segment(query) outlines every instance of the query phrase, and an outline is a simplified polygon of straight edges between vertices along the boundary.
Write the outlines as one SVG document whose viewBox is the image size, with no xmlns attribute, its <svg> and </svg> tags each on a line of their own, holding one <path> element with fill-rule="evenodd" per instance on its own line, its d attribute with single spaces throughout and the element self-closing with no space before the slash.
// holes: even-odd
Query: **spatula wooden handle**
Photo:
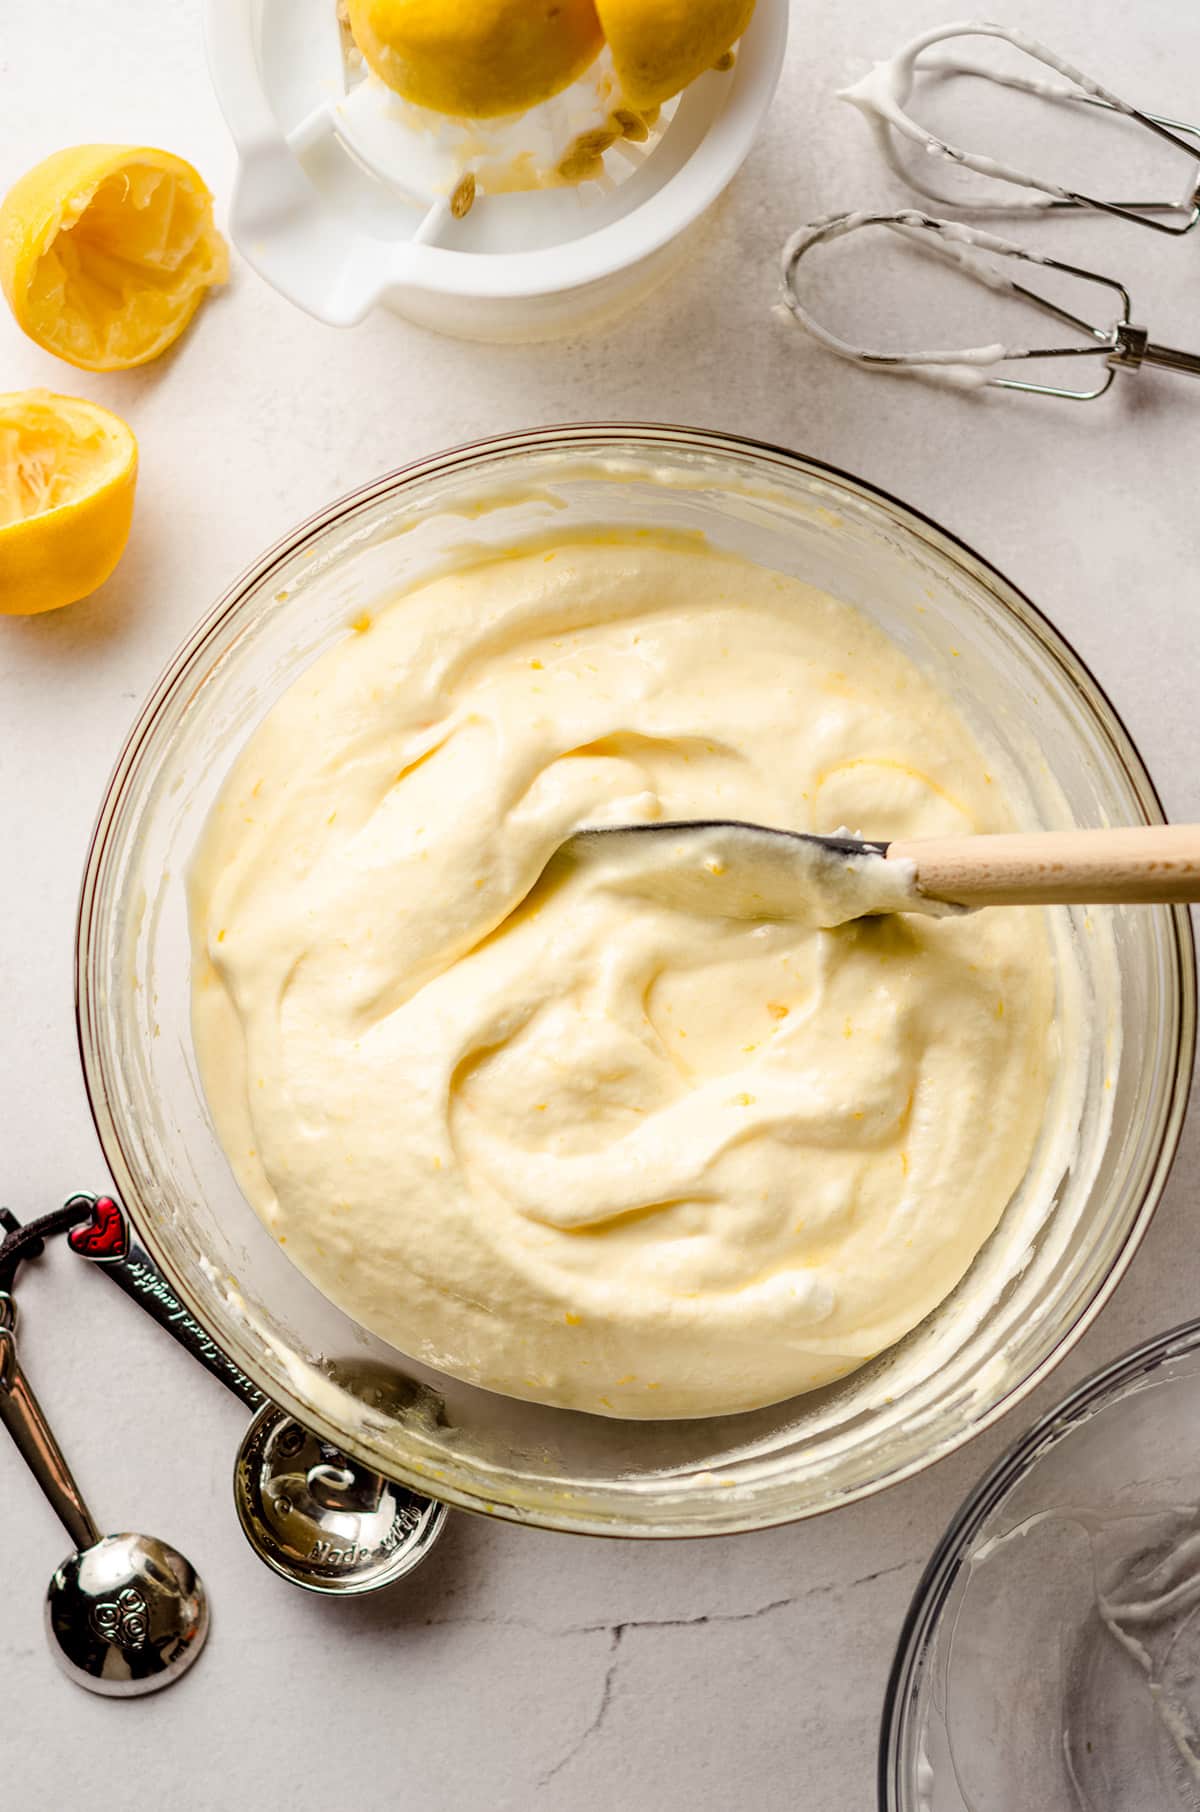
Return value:
<svg viewBox="0 0 1200 1812">
<path fill-rule="evenodd" d="M 887 859 L 908 859 L 915 864 L 918 887 L 928 897 L 978 907 L 991 905 L 1200 902 L 1200 825 L 1168 825 L 1130 828 L 949 837 L 892 842 L 887 849 Z"/>
</svg>

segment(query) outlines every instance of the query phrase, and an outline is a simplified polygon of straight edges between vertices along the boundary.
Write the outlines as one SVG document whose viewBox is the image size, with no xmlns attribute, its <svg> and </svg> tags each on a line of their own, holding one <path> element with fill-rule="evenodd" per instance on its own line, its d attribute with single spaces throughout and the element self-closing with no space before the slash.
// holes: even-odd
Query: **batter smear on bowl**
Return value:
<svg viewBox="0 0 1200 1812">
<path fill-rule="evenodd" d="M 901 913 L 843 923 L 733 921 L 630 892 L 603 864 L 544 867 L 557 845 L 583 824 L 711 817 L 887 838 L 1012 829 L 1017 812 L 949 696 L 863 614 L 791 578 L 696 547 L 615 538 L 529 549 L 430 581 L 352 628 L 277 701 L 237 760 L 209 820 L 191 875 L 194 1040 L 216 1128 L 247 1199 L 318 1288 L 388 1342 L 441 1370 L 513 1396 L 625 1418 L 695 1417 L 747 1410 L 831 1382 L 876 1355 L 919 1323 L 959 1282 L 1029 1168 L 1046 1115 L 1058 1052 L 1055 964 L 1043 913 L 1005 908 L 954 919 Z"/>
</svg>

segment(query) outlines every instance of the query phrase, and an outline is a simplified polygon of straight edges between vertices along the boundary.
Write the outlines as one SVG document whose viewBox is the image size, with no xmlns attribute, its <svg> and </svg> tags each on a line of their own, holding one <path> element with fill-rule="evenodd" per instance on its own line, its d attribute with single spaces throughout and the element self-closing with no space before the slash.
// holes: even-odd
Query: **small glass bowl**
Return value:
<svg viewBox="0 0 1200 1812">
<path fill-rule="evenodd" d="M 482 442 L 415 464 L 337 502 L 269 550 L 224 596 L 171 662 L 140 714 L 110 781 L 86 864 L 77 930 L 78 1021 L 86 1088 L 110 1170 L 145 1242 L 187 1306 L 265 1392 L 306 1425 L 382 1473 L 456 1504 L 555 1529 L 649 1537 L 715 1533 L 765 1526 L 847 1503 L 922 1468 L 998 1417 L 1072 1345 L 1114 1288 L 1148 1225 L 1178 1138 L 1193 1057 L 1196 972 L 1186 911 L 1144 907 L 1069 920 L 1098 1031 L 1088 1044 L 1078 1149 L 1048 1214 L 1033 1223 L 1015 1203 L 956 1293 L 899 1345 L 831 1388 L 742 1416 L 686 1422 L 623 1423 L 511 1400 L 420 1368 L 353 1323 L 300 1275 L 241 1198 L 211 1126 L 191 1046 L 185 872 L 205 817 L 235 752 L 277 698 L 359 612 L 446 564 L 539 538 L 607 531 L 683 535 L 796 575 L 863 609 L 949 689 L 1034 817 L 1047 825 L 1161 822 L 1161 810 L 1142 762 L 1106 698 L 1072 651 L 1016 588 L 945 531 L 856 479 L 784 450 L 705 431 L 620 425 L 548 429 Z M 342 1381 L 366 1359 L 409 1380 L 373 1403 Z"/>
<path fill-rule="evenodd" d="M 880 1812 L 1012 1812 L 1012 1808 L 1082 1808 L 1091 1812 L 1195 1812 L 1200 1799 L 1200 1322 L 1195 1320 L 1128 1353 L 1078 1387 L 999 1460 L 960 1509 L 933 1556 L 910 1607 L 889 1683 L 879 1750 Z"/>
</svg>

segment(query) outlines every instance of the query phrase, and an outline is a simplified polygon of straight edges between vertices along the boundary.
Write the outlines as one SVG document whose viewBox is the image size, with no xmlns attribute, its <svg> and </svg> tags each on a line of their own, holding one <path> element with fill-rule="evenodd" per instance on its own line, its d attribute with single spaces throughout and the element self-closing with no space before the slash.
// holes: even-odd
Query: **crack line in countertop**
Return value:
<svg viewBox="0 0 1200 1812">
<path fill-rule="evenodd" d="M 921 1564 L 915 1559 L 906 1559 L 849 1581 L 818 1585 L 797 1594 L 775 1599 L 744 1611 L 702 1613 L 694 1616 L 635 1619 L 574 1625 L 550 1629 L 527 1618 L 499 1616 L 469 1616 L 425 1619 L 425 1627 L 477 1626 L 521 1629 L 552 1637 L 607 1633 L 610 1640 L 607 1665 L 601 1684 L 598 1702 L 591 1719 L 566 1752 L 537 1778 L 536 1788 L 545 1787 L 577 1757 L 590 1740 L 602 1729 L 612 1704 L 621 1660 L 620 1649 L 628 1632 L 635 1630 L 697 1627 L 711 1624 L 750 1621 L 790 1607 L 801 1605 L 811 1599 L 849 1591 Z"/>
<path fill-rule="evenodd" d="M 425 1618 L 420 1620 L 423 1627 L 434 1629 L 448 1627 L 475 1626 L 522 1629 L 548 1637 L 620 1632 L 623 1636 L 628 1630 L 674 1628 L 746 1621 L 792 1606 L 800 1605 L 812 1598 L 850 1591 L 920 1564 L 916 1557 L 898 1562 L 848 1581 L 817 1585 L 797 1594 L 772 1600 L 744 1611 L 708 1612 L 687 1616 L 652 1618 L 633 1618 L 551 1627 L 529 1618 L 500 1615 L 469 1615 Z"/>
</svg>

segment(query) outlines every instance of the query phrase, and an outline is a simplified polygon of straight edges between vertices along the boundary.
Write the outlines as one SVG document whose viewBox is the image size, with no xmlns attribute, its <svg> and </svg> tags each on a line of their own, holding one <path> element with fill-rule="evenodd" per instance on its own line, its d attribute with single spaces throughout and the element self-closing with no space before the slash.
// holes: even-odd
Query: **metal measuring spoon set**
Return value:
<svg viewBox="0 0 1200 1812">
<path fill-rule="evenodd" d="M 1120 279 L 1059 260 L 975 227 L 915 210 L 859 209 L 824 215 L 792 235 L 782 253 L 783 303 L 800 326 L 829 351 L 869 369 L 913 372 L 968 389 L 988 386 L 1073 400 L 1094 400 L 1109 390 L 1117 371 L 1150 366 L 1200 376 L 1200 355 L 1159 345 L 1133 319 L 1132 297 Z M 1176 237 L 1188 233 L 1200 219 L 1200 128 L 1135 107 L 1020 30 L 984 23 L 929 29 L 840 95 L 867 119 L 885 161 L 920 195 L 970 211 L 1011 213 L 1066 209 L 1098 210 Z M 959 349 L 872 350 L 855 344 L 818 321 L 804 296 L 800 264 L 815 248 L 872 227 L 896 235 L 996 292 L 1016 297 L 1078 333 L 1081 339 L 1058 345 L 991 343 Z M 950 143 L 918 123 L 906 109 L 918 73 L 978 77 L 1055 104 L 1096 109 L 1139 126 L 1186 155 L 1190 165 L 1189 187 L 1179 201 L 1119 201 L 1100 198 Z M 1084 280 L 1116 296 L 1119 311 L 1114 319 L 1094 323 L 1017 278 L 1007 267 L 1012 261 Z M 913 143 L 935 164 L 940 160 L 1002 186 L 1001 197 L 964 200 L 935 187 L 899 158 L 900 143 Z M 945 56 L 929 57 L 930 47 L 966 37 L 1003 40 L 1053 76 L 1015 74 Z M 1102 358 L 1105 369 L 1095 384 L 1087 387 L 1014 378 L 997 369 L 1012 362 L 1080 357 Z"/>
<path fill-rule="evenodd" d="M 360 1595 L 389 1585 L 421 1564 L 444 1527 L 446 1507 L 363 1467 L 286 1415 L 228 1358 L 179 1301 L 166 1278 L 131 1234 L 121 1209 L 111 1197 L 78 1194 L 54 1213 L 23 1228 L 0 1210 L 9 1237 L 0 1244 L 0 1417 L 77 1548 L 50 1579 L 45 1624 L 53 1653 L 69 1677 L 92 1691 L 116 1697 L 153 1692 L 179 1678 L 200 1652 L 209 1629 L 206 1589 L 191 1563 L 169 1544 L 139 1534 L 100 1534 L 18 1358 L 13 1287 L 18 1264 L 41 1250 L 44 1237 L 65 1230 L 72 1250 L 98 1267 L 254 1413 L 236 1456 L 233 1492 L 240 1524 L 251 1546 L 274 1572 L 309 1591 L 333 1595 Z M 368 1399 L 384 1402 L 396 1383 L 381 1367 L 338 1367 L 337 1379 Z"/>
</svg>

